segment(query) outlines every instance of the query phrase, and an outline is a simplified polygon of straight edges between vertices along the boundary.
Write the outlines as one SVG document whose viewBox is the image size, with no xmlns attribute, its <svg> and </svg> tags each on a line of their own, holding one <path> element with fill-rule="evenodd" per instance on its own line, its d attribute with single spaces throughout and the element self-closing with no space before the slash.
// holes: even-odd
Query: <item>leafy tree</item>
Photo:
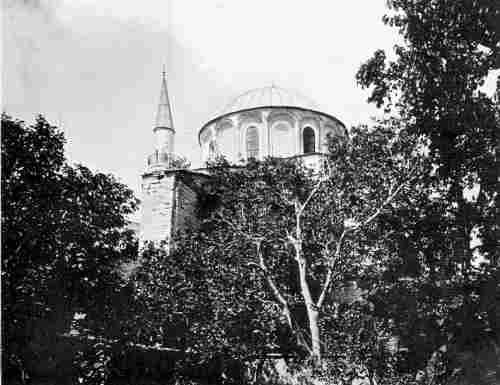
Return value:
<svg viewBox="0 0 500 385">
<path fill-rule="evenodd" d="M 47 364 L 55 353 L 55 344 L 59 335 L 69 332 L 75 313 L 85 313 L 89 336 L 109 328 L 110 309 L 120 290 L 121 279 L 118 268 L 119 263 L 129 260 L 136 255 L 136 242 L 131 231 L 127 230 L 125 216 L 135 211 L 137 203 L 131 191 L 111 176 L 93 172 L 81 165 L 69 166 L 64 159 L 64 136 L 40 115 L 32 126 L 2 114 L 2 301 L 4 354 L 3 365 L 5 378 L 19 374 L 24 378 L 30 375 L 43 356 L 43 366 Z"/>
<path fill-rule="evenodd" d="M 499 143 L 500 124 L 498 80 L 496 97 L 489 97 L 480 89 L 491 70 L 499 68 L 500 48 L 500 7 L 497 1 L 482 0 L 462 1 L 428 1 L 390 0 L 389 6 L 392 13 L 384 18 L 385 23 L 398 29 L 404 40 L 403 44 L 395 47 L 395 61 L 387 60 L 385 52 L 379 50 L 359 70 L 357 78 L 362 86 L 372 88 L 369 100 L 396 116 L 412 135 L 426 139 L 433 167 L 428 172 L 426 185 L 433 198 L 423 206 L 418 216 L 404 223 L 394 219 L 397 228 L 404 228 L 408 236 L 399 240 L 400 247 L 410 251 L 406 260 L 392 266 L 390 275 L 383 277 L 386 285 L 380 284 L 379 303 L 382 309 L 396 319 L 408 346 L 419 346 L 408 358 L 408 366 L 421 369 L 426 381 L 444 381 L 453 374 L 464 372 L 465 367 L 459 356 L 465 351 L 477 351 L 492 341 L 498 342 L 498 332 L 500 280 L 499 267 L 500 247 L 499 206 L 500 176 Z M 410 261 L 418 274 L 412 280 L 402 281 Z M 407 303 L 396 301 L 403 293 L 408 297 Z M 425 368 L 422 361 L 430 364 Z"/>
<path fill-rule="evenodd" d="M 466 1 L 389 1 L 394 14 L 383 18 L 386 24 L 398 28 L 404 39 L 405 45 L 395 47 L 396 61 L 387 62 L 384 52 L 379 50 L 358 72 L 357 79 L 363 87 L 373 87 L 369 100 L 398 114 L 415 135 L 424 135 L 429 141 L 429 150 L 439 171 L 437 183 L 449 184 L 443 198 L 457 204 L 456 216 L 465 218 L 462 228 L 468 226 L 467 234 L 460 247 L 467 250 L 470 237 L 470 229 L 476 226 L 484 246 L 480 252 L 496 266 L 498 260 L 499 232 L 493 207 L 498 207 L 499 173 L 499 115 L 498 102 L 481 92 L 479 88 L 490 71 L 497 67 L 500 47 L 500 7 L 498 2 L 486 0 Z M 463 195 L 463 189 L 478 186 L 476 204 L 471 205 Z"/>
<path fill-rule="evenodd" d="M 263 162 L 250 161 L 246 167 L 234 167 L 222 160 L 211 167 L 211 179 L 205 187 L 206 196 L 200 207 L 204 209 L 199 230 L 176 240 L 176 250 L 170 256 L 149 250 L 135 280 L 139 302 L 144 304 L 145 318 L 151 321 L 140 330 L 150 343 L 191 351 L 201 361 L 214 361 L 221 357 L 243 363 L 276 356 L 307 360 L 317 368 L 326 368 L 336 378 L 350 379 L 364 375 L 373 378 L 398 377 L 392 361 L 394 354 L 384 347 L 392 335 L 386 319 L 373 313 L 370 304 L 361 298 L 360 289 L 348 290 L 368 269 L 383 269 L 383 262 L 399 257 L 397 251 L 385 242 L 390 228 L 381 226 L 382 217 L 421 193 L 416 187 L 425 165 L 418 151 L 418 143 L 403 131 L 380 126 L 372 130 L 362 127 L 352 129 L 350 141 L 333 144 L 331 156 L 327 158 L 321 172 L 311 170 L 291 160 L 269 159 Z M 176 341 L 167 341 L 172 334 L 184 336 Z M 180 328 L 184 333 L 172 333 L 172 327 Z"/>
</svg>

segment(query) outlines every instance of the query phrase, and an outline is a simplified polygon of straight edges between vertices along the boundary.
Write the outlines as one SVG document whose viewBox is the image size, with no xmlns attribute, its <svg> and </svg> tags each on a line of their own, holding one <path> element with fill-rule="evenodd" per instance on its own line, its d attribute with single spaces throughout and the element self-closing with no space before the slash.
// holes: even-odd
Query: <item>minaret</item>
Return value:
<svg viewBox="0 0 500 385">
<path fill-rule="evenodd" d="M 172 113 L 168 94 L 165 68 L 163 68 L 160 96 L 155 125 L 153 129 L 154 134 L 156 138 L 156 150 L 165 153 L 170 154 L 174 152 L 174 142 L 175 130 L 173 126 Z"/>
<path fill-rule="evenodd" d="M 164 66 L 162 73 L 162 77 L 160 93 L 160 98 L 153 131 L 156 143 L 154 152 L 147 158 L 148 170 L 162 170 L 174 168 L 176 156 L 174 154 L 174 144 L 175 130 L 173 125 L 172 112 L 167 87 L 165 67 Z"/>
<path fill-rule="evenodd" d="M 195 196 L 191 189 L 181 180 L 185 170 L 179 169 L 179 161 L 183 158 L 174 154 L 174 139 L 175 131 L 173 124 L 171 108 L 168 95 L 165 69 L 162 74 L 160 97 L 155 124 L 153 131 L 156 141 L 154 152 L 147 159 L 147 167 L 142 176 L 142 202 L 141 206 L 142 216 L 140 227 L 140 236 L 139 243 L 141 248 L 148 240 L 157 243 L 166 242 L 165 246 L 169 249 L 171 245 L 172 237 L 176 230 L 181 229 L 187 218 L 193 216 L 195 211 Z"/>
</svg>

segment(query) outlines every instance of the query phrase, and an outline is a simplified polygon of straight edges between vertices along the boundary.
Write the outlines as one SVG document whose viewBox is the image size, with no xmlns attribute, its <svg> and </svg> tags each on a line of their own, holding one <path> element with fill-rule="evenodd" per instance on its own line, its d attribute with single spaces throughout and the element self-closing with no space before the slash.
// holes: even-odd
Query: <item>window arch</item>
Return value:
<svg viewBox="0 0 500 385">
<path fill-rule="evenodd" d="M 253 126 L 251 126 L 247 128 L 246 133 L 246 152 L 247 158 L 258 158 L 259 154 L 259 135 L 257 127 Z"/>
<path fill-rule="evenodd" d="M 314 153 L 315 151 L 315 134 L 314 130 L 310 127 L 305 127 L 303 131 L 303 150 L 304 154 L 310 153 Z"/>
</svg>

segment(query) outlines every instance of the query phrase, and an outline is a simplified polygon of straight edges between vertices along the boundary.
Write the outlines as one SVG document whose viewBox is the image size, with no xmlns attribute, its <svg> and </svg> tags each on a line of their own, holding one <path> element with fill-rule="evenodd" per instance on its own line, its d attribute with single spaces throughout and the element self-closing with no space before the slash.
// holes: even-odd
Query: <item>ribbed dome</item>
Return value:
<svg viewBox="0 0 500 385">
<path fill-rule="evenodd" d="M 224 115 L 233 112 L 260 107 L 273 106 L 282 106 L 297 107 L 314 110 L 318 110 L 318 105 L 311 99 L 303 95 L 296 91 L 289 90 L 273 85 L 267 87 L 252 89 L 236 97 L 220 111 L 219 115 Z"/>
</svg>

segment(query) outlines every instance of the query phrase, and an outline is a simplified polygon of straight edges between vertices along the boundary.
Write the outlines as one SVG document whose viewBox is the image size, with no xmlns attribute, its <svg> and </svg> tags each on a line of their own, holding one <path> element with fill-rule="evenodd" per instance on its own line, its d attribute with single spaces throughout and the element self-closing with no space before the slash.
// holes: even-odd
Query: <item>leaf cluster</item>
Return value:
<svg viewBox="0 0 500 385">
<path fill-rule="evenodd" d="M 131 190 L 109 175 L 93 172 L 81 165 L 71 166 L 67 164 L 64 155 L 64 139 L 62 134 L 42 117 L 38 117 L 32 126 L 3 114 L 2 122 L 2 312 L 9 315 L 3 322 L 3 340 L 6 353 L 3 357 L 7 375 L 16 371 L 29 372 L 34 361 L 25 359 L 36 353 L 37 346 L 45 346 L 49 352 L 58 336 L 70 330 L 75 312 L 86 314 L 84 329 L 92 335 L 106 329 L 113 303 L 121 290 L 122 280 L 119 270 L 119 264 L 135 258 L 137 244 L 132 232 L 126 228 L 126 216 L 137 210 L 137 202 Z"/>
</svg>

